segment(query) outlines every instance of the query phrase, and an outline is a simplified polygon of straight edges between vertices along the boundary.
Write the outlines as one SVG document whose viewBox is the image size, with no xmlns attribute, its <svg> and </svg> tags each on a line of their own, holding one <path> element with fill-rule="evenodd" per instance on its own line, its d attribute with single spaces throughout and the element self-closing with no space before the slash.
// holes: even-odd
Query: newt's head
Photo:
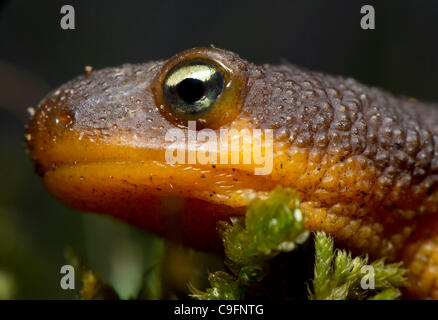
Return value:
<svg viewBox="0 0 438 320">
<path fill-rule="evenodd" d="M 256 81 L 257 74 L 245 60 L 230 52 L 214 48 L 195 48 L 181 53 L 168 60 L 92 71 L 61 86 L 49 94 L 41 103 L 29 125 L 26 137 L 29 152 L 49 191 L 62 201 L 77 209 L 110 214 L 150 231 L 163 235 L 182 238 L 185 243 L 204 248 L 216 245 L 217 236 L 214 230 L 217 220 L 243 213 L 248 192 L 269 190 L 275 185 L 269 182 L 269 174 L 254 176 L 254 169 L 265 164 L 243 161 L 244 145 L 243 140 L 233 147 L 230 140 L 239 141 L 240 129 L 262 128 L 266 114 L 256 117 L 253 105 L 263 99 L 263 92 L 259 91 L 249 99 L 249 77 Z M 219 145 L 220 129 L 237 129 L 237 134 L 228 140 L 227 160 L 221 159 L 218 152 L 202 153 L 210 158 L 205 162 L 196 157 L 196 147 L 215 133 Z M 199 142 L 190 143 L 191 135 L 202 132 L 204 136 L 195 137 Z M 231 159 L 231 151 L 238 149 L 238 162 Z M 173 229 L 177 222 L 179 233 Z M 165 156 L 174 155 L 173 161 Z M 187 131 L 195 126 L 197 131 Z M 251 140 L 246 148 L 252 145 Z"/>
<path fill-rule="evenodd" d="M 214 48 L 195 48 L 181 53 L 168 60 L 93 71 L 74 79 L 50 93 L 41 103 L 29 125 L 27 137 L 28 149 L 47 188 L 59 199 L 77 209 L 110 214 L 157 234 L 180 239 L 185 243 L 200 248 L 217 247 L 216 221 L 244 213 L 249 193 L 267 193 L 278 184 L 297 189 L 310 206 L 320 205 L 329 208 L 341 208 L 340 203 L 356 206 L 349 211 L 365 210 L 361 204 L 374 205 L 368 199 L 372 196 L 376 174 L 374 162 L 361 156 L 366 147 L 367 126 L 359 110 L 359 105 L 367 106 L 365 88 L 356 82 L 301 70 L 293 65 L 259 66 L 249 63 L 230 52 Z M 320 228 L 324 214 L 317 214 L 309 222 L 315 229 Z M 376 150 L 373 142 L 370 150 Z"/>
</svg>

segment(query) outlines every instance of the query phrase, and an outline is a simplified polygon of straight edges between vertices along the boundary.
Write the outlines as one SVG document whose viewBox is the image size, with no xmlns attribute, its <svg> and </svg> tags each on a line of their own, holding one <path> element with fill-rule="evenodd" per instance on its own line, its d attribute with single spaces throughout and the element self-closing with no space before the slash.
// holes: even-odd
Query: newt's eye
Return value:
<svg viewBox="0 0 438 320">
<path fill-rule="evenodd" d="M 156 105 L 165 118 L 176 125 L 187 127 L 189 121 L 196 121 L 198 130 L 206 127 L 215 129 L 233 120 L 240 111 L 247 91 L 247 63 L 236 55 L 214 48 L 194 48 L 178 54 L 166 62 L 156 76 L 151 85 Z"/>
<path fill-rule="evenodd" d="M 180 115 L 200 115 L 213 107 L 224 88 L 224 77 L 221 70 L 211 63 L 203 61 L 192 61 L 175 66 L 168 74 L 163 85 L 163 96 L 167 106 L 171 112 Z"/>
</svg>

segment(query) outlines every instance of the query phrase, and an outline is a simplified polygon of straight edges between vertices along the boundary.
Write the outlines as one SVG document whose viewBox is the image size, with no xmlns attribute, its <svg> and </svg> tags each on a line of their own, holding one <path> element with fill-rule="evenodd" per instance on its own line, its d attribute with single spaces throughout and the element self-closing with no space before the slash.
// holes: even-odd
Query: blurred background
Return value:
<svg viewBox="0 0 438 320">
<path fill-rule="evenodd" d="M 237 52 L 242 57 L 256 63 L 279 63 L 284 60 L 312 69 L 353 77 L 365 83 L 381 87 L 391 91 L 429 101 L 438 101 L 438 3 L 432 0 L 378 1 L 327 0 L 243 1 L 88 1 L 68 0 L 23 1 L 0 1 L 0 299 L 20 298 L 27 299 L 69 299 L 77 297 L 79 290 L 62 290 L 59 285 L 61 265 L 67 264 L 63 253 L 68 245 L 86 259 L 89 265 L 113 285 L 123 299 L 136 296 L 145 273 L 172 265 L 163 256 L 169 256 L 168 246 L 161 240 L 107 217 L 77 212 L 52 199 L 35 173 L 24 149 L 24 126 L 28 120 L 27 107 L 36 106 L 48 91 L 83 72 L 86 64 L 98 69 L 109 66 L 167 58 L 180 51 L 192 47 L 213 45 Z M 220 268 L 220 260 L 193 252 L 182 277 L 190 277 Z M 365 4 L 373 4 L 376 14 L 376 30 L 363 31 L 360 27 L 360 7 Z M 60 25 L 60 8 L 66 4 L 73 5 L 76 15 L 76 30 L 61 30 Z M 171 259 L 184 259 L 177 249 Z M 169 269 L 165 273 L 179 272 Z"/>
</svg>

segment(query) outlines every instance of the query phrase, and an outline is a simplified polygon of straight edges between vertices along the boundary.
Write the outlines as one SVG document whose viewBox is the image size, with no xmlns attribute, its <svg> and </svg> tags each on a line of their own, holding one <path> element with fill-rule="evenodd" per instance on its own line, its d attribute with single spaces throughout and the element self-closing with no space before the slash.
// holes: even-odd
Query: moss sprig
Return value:
<svg viewBox="0 0 438 320">
<path fill-rule="evenodd" d="M 240 299 L 244 297 L 244 287 L 256 282 L 260 282 L 266 275 L 269 269 L 269 261 L 282 252 L 288 252 L 292 251 L 307 240 L 309 233 L 304 226 L 304 217 L 299 207 L 300 203 L 299 195 L 294 190 L 276 187 L 265 200 L 255 196 L 249 202 L 244 220 L 233 220 L 232 223 L 222 222 L 218 223 L 218 229 L 222 238 L 226 257 L 225 264 L 231 273 L 217 272 L 209 275 L 209 282 L 212 287 L 205 292 L 193 289 L 193 297 L 199 299 Z"/>
<path fill-rule="evenodd" d="M 405 270 L 400 263 L 385 264 L 385 259 L 379 259 L 369 264 L 368 256 L 360 257 L 352 257 L 351 252 L 347 252 L 346 250 L 334 249 L 334 242 L 332 237 L 328 236 L 323 232 L 317 232 L 315 235 L 315 257 L 314 278 L 312 282 L 313 290 L 309 290 L 309 298 L 313 300 L 361 300 L 365 299 L 378 300 L 391 300 L 399 298 L 401 294 L 399 287 L 406 285 Z"/>
</svg>

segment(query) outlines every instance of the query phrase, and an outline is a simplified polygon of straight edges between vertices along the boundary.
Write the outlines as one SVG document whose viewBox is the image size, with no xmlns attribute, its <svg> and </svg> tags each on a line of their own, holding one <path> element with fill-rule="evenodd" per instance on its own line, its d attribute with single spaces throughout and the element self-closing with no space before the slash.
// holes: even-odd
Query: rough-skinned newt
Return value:
<svg viewBox="0 0 438 320">
<path fill-rule="evenodd" d="M 28 149 L 39 173 L 50 192 L 63 202 L 77 209 L 108 214 L 159 235 L 180 240 L 186 245 L 201 249 L 217 251 L 220 245 L 215 226 L 217 221 L 244 214 L 248 194 L 254 192 L 263 196 L 277 185 L 295 188 L 300 193 L 308 230 L 323 230 L 333 235 L 339 245 L 376 257 L 384 256 L 391 260 L 403 260 L 409 269 L 409 293 L 411 297 L 438 299 L 438 106 L 403 97 L 396 97 L 385 91 L 364 85 L 354 80 L 305 70 L 291 64 L 258 66 L 246 61 L 234 53 L 211 47 L 187 50 L 165 61 L 131 64 L 86 73 L 54 90 L 43 99 L 29 125 L 26 136 Z M 273 129 L 273 170 L 267 175 L 254 175 L 254 164 L 172 164 L 165 160 L 166 134 L 171 128 L 186 128 L 189 121 L 195 121 L 198 130 L 208 128 L 219 134 L 219 129 Z"/>
</svg>

